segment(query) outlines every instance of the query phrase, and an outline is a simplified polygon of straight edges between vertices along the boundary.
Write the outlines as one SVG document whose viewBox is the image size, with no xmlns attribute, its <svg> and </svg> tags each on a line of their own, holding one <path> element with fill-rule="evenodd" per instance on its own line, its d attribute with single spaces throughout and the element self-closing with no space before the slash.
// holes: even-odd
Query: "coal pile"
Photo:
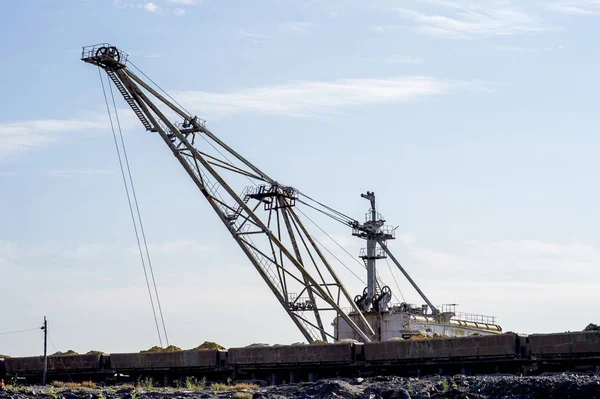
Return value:
<svg viewBox="0 0 600 399">
<path fill-rule="evenodd" d="M 272 386 L 255 389 L 244 389 L 240 391 L 212 391 L 209 385 L 199 391 L 181 390 L 158 388 L 151 389 L 143 388 L 108 387 L 92 389 L 54 388 L 46 387 L 8 387 L 4 390 L 0 390 L 0 399 L 187 399 L 343 399 L 428 399 L 432 398 L 493 399 L 582 398 L 600 398 L 600 377 L 596 375 L 561 374 L 557 375 L 533 377 L 503 376 L 461 376 L 445 377 L 435 376 L 423 378 L 381 377 L 366 378 L 321 380 L 314 383 L 306 383 Z"/>
</svg>

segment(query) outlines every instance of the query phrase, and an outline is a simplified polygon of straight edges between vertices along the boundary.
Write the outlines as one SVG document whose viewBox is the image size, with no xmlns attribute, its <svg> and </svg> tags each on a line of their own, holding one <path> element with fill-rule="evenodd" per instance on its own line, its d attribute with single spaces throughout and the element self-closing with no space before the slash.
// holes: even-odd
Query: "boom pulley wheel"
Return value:
<svg viewBox="0 0 600 399">
<path fill-rule="evenodd" d="M 120 63 L 121 56 L 120 53 L 117 48 L 113 46 L 107 47 L 104 46 L 97 49 L 95 56 L 101 60 L 102 61 L 109 61 L 117 63 Z"/>
</svg>

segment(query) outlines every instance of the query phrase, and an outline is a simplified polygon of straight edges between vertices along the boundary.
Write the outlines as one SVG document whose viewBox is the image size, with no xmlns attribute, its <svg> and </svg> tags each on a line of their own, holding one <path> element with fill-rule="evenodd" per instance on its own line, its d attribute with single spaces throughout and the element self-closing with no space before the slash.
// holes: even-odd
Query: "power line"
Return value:
<svg viewBox="0 0 600 399">
<path fill-rule="evenodd" d="M 36 330 L 40 330 L 40 327 L 37 327 L 35 328 L 20 330 L 4 332 L 0 333 L 0 335 L 7 335 L 21 333 L 28 332 Z"/>
</svg>

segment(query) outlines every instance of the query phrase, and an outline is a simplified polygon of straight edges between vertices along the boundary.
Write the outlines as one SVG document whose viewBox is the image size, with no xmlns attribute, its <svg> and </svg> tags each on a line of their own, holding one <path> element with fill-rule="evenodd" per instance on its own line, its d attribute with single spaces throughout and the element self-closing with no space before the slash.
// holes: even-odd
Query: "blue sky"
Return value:
<svg viewBox="0 0 600 399">
<path fill-rule="evenodd" d="M 462 311 L 495 315 L 505 330 L 532 332 L 579 330 L 592 321 L 600 304 L 598 271 L 599 173 L 596 99 L 600 86 L 596 70 L 600 57 L 594 50 L 600 3 L 590 0 L 557 1 L 333 0 L 293 1 L 137 0 L 27 1 L 4 3 L 4 18 L 0 28 L 0 74 L 4 93 L 0 117 L 0 279 L 4 301 L 0 333 L 36 327 L 46 314 L 51 322 L 51 350 L 137 351 L 157 343 L 116 156 L 96 70 L 80 61 L 81 46 L 109 41 L 131 54 L 129 58 L 187 108 L 206 120 L 209 128 L 273 177 L 360 219 L 367 207 L 359 194 L 369 189 L 377 193 L 381 213 L 398 229 L 398 238 L 390 247 L 434 303 L 458 303 Z M 187 349 L 209 339 L 230 347 L 258 342 L 289 343 L 302 338 L 159 137 L 144 131 L 121 102 L 126 141 L 171 342 Z M 29 333 L 0 335 L 0 354 L 33 355 L 41 352 L 41 334 Z M 343 226 L 327 225 L 329 232 L 355 254 L 361 246 Z M 409 302 L 420 300 L 403 280 L 399 286 Z M 362 291 L 360 284 L 341 271 L 352 293 Z"/>
</svg>

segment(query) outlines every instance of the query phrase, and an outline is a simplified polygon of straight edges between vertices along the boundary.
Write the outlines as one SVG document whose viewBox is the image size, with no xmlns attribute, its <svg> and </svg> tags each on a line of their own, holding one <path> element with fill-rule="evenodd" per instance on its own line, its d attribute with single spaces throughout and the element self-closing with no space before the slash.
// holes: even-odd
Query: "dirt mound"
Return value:
<svg viewBox="0 0 600 399">
<path fill-rule="evenodd" d="M 322 340 L 318 340 L 318 339 L 311 342 L 311 345 L 317 345 L 328 344 L 328 342 Z"/>
<path fill-rule="evenodd" d="M 169 345 L 168 347 L 164 348 L 162 348 L 158 346 L 154 346 L 147 350 L 143 350 L 139 352 L 141 353 L 150 353 L 171 352 L 175 352 L 182 351 L 182 349 L 178 347 L 173 345 Z"/>
<path fill-rule="evenodd" d="M 225 350 L 226 348 L 214 342 L 208 341 L 206 341 L 199 346 L 193 349 L 198 350 Z"/>
<path fill-rule="evenodd" d="M 67 356 L 74 355 L 78 355 L 80 354 L 72 350 L 68 350 L 65 352 L 61 352 L 59 351 L 53 354 L 52 354 L 48 356 Z"/>
<path fill-rule="evenodd" d="M 6 355 L 4 355 L 0 354 L 0 358 L 10 358 L 10 356 Z"/>
<path fill-rule="evenodd" d="M 590 323 L 583 331 L 587 332 L 590 331 L 600 331 L 600 326 L 592 323 Z"/>
<path fill-rule="evenodd" d="M 91 350 L 87 352 L 86 355 L 106 355 L 106 353 L 101 351 L 93 350 Z"/>
<path fill-rule="evenodd" d="M 163 350 L 163 348 L 158 346 L 154 346 L 150 348 L 147 350 L 143 350 L 139 352 L 141 353 L 155 353 L 162 352 Z"/>
<path fill-rule="evenodd" d="M 432 337 L 428 335 L 424 334 L 417 334 L 412 336 L 408 339 L 413 340 L 424 340 L 431 339 Z"/>
</svg>

